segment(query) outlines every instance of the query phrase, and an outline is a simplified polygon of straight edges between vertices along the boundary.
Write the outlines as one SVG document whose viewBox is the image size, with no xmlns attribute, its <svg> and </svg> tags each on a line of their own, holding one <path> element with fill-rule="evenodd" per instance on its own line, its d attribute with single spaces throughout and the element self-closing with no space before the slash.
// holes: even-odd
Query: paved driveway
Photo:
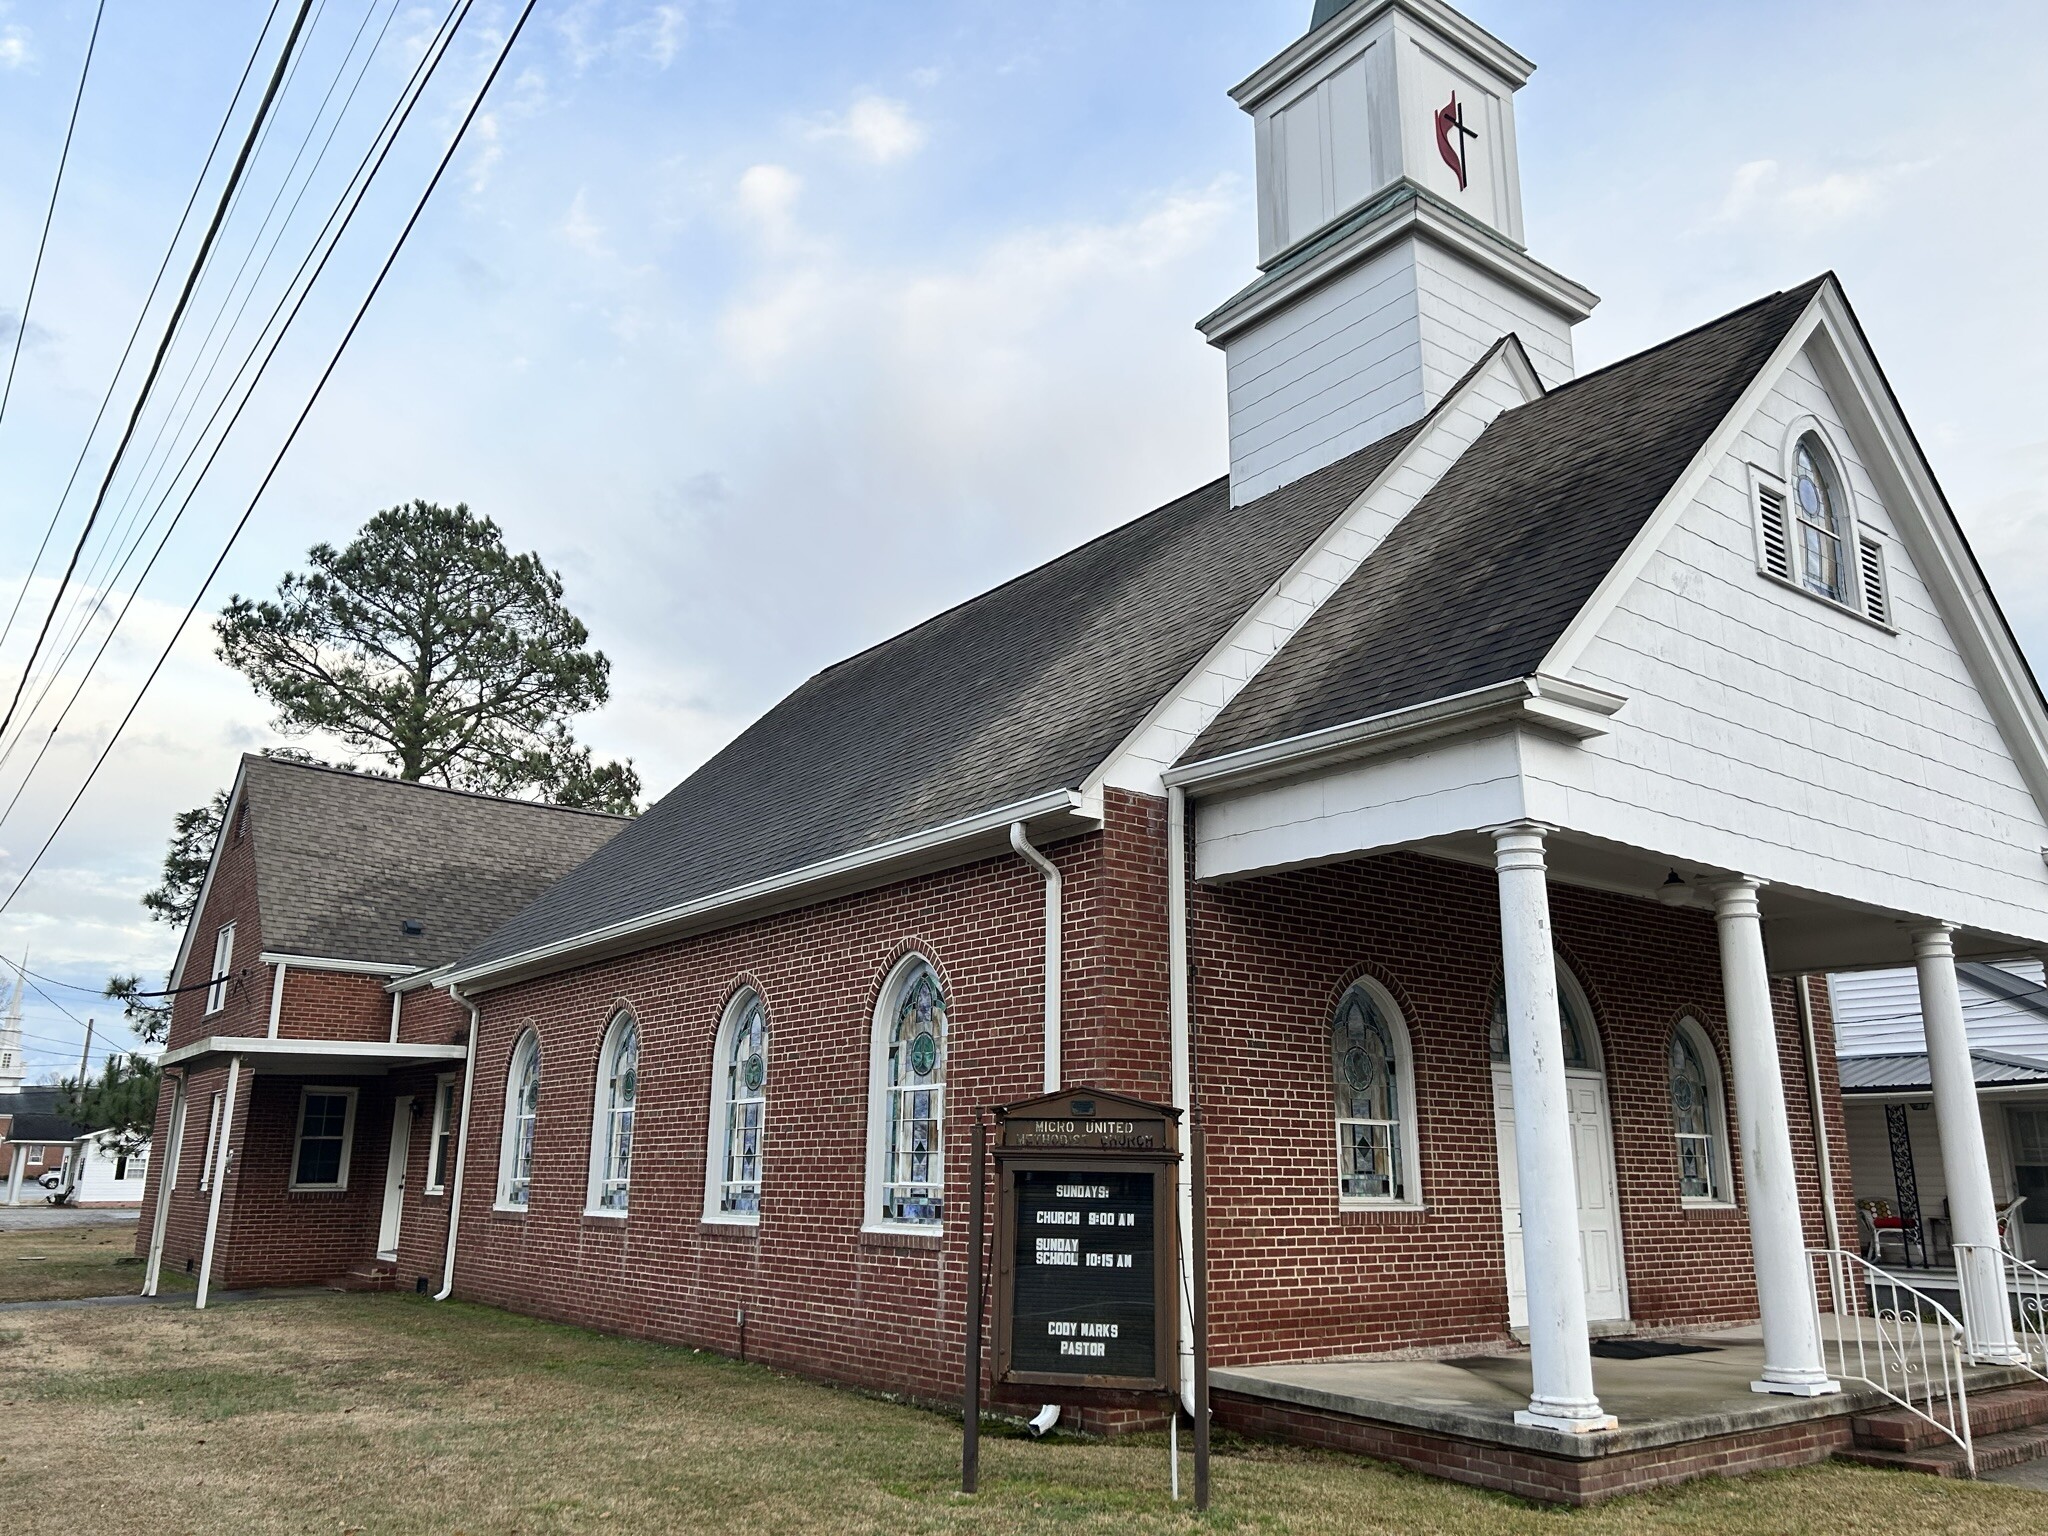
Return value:
<svg viewBox="0 0 2048 1536">
<path fill-rule="evenodd" d="M 134 1209 L 83 1208 L 53 1207 L 41 1202 L 39 1196 L 35 1204 L 28 1203 L 29 1196 L 25 1188 L 21 1206 L 10 1206 L 0 1203 L 0 1232 L 46 1230 L 115 1224 L 132 1224 L 139 1219 L 139 1211 Z"/>
</svg>

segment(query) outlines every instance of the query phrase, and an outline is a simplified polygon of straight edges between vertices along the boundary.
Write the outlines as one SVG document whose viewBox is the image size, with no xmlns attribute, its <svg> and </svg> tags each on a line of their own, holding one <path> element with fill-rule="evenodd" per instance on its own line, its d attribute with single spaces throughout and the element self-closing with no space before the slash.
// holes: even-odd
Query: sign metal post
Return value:
<svg viewBox="0 0 2048 1536">
<path fill-rule="evenodd" d="M 1197 1511 L 1207 1511 L 1210 1495 L 1210 1419 L 1206 1292 L 1206 1162 L 1205 1129 L 1197 1113 L 1190 1128 L 1191 1231 L 1188 1236 L 1192 1285 L 1191 1314 L 1193 1366 L 1194 1496 Z"/>
<path fill-rule="evenodd" d="M 967 1302 L 968 1327 L 964 1371 L 962 1493 L 973 1494 L 978 1488 L 979 1422 L 981 1407 L 981 1367 L 983 1324 L 983 1258 L 985 1238 L 986 1127 L 979 1110 L 973 1115 L 970 1174 L 970 1248 L 968 1261 Z"/>
</svg>

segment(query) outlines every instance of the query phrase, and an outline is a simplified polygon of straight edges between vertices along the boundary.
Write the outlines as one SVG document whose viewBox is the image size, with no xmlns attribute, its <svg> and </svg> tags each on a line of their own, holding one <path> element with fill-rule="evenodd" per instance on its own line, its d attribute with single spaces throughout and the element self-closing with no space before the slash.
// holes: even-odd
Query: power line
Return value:
<svg viewBox="0 0 2048 1536">
<path fill-rule="evenodd" d="M 400 94 L 342 192 L 344 202 L 354 195 L 344 212 L 340 202 L 329 213 L 309 250 L 257 336 L 260 343 L 297 289 L 298 296 L 270 344 L 240 400 L 150 556 L 95 653 L 78 680 L 6 807 L 0 810 L 0 825 L 4 825 L 15 809 L 116 634 L 227 441 L 256 388 L 326 266 L 426 88 L 426 84 L 443 59 L 473 0 L 454 0 Z M 234 393 L 232 381 L 172 482 L 181 477 Z M 20 732 L 0 750 L 0 767 L 4 765 L 23 736 Z M 320 259 L 302 288 L 298 283 L 317 253 Z M 253 350 L 237 373 L 237 383 L 254 355 Z M 324 251 L 319 248 L 331 227 L 335 230 Z"/>
<path fill-rule="evenodd" d="M 72 469 L 5 622 L 0 624 L 0 647 L 4 647 L 20 608 L 86 459 L 144 323 L 232 119 L 282 0 L 272 0 L 272 7 L 254 44 L 155 276 Z"/>
<path fill-rule="evenodd" d="M 40 849 L 24 870 L 15 887 L 0 902 L 0 913 L 10 906 L 59 835 L 122 735 L 222 567 L 332 376 L 460 146 L 532 12 L 536 0 L 526 0 L 502 47 L 362 302 L 256 490 L 136 696 Z M 465 0 L 464 19 L 472 0 Z"/>
<path fill-rule="evenodd" d="M 43 226 L 32 266 L 30 281 L 13 342 L 4 385 L 0 387 L 0 421 L 4 421 L 4 413 L 11 394 L 11 386 L 30 316 L 46 246 L 56 207 L 103 16 L 105 0 L 99 0 L 64 139 Z"/>
<path fill-rule="evenodd" d="M 152 390 L 215 241 L 282 83 L 313 0 L 301 0 L 300 7 L 249 131 L 191 267 L 100 488 L 60 582 L 49 612 L 24 664 L 23 675 L 4 716 L 0 716 L 0 737 L 8 730 L 32 668 L 64 596 Z"/>
<path fill-rule="evenodd" d="M 376 10 L 377 0 L 372 1 L 350 42 L 291 162 L 273 197 L 256 236 L 245 253 L 200 346 L 199 354 L 189 365 L 164 421 L 160 423 L 143 462 L 145 470 L 156 455 L 170 421 L 194 380 L 198 377 L 198 390 L 170 438 L 173 451 L 222 362 L 230 351 L 230 345 L 289 227 L 327 155 L 396 14 L 400 0 L 392 0 L 383 22 L 363 60 L 298 191 L 256 267 L 256 275 L 236 308 L 222 341 L 201 377 L 199 366 L 262 242 L 263 231 L 269 227 L 319 127 Z M 169 462 L 169 453 L 147 480 L 133 482 L 116 515 L 116 526 L 83 583 L 93 595 L 89 599 L 81 594 L 72 611 L 83 615 L 54 662 L 44 669 L 40 685 L 21 720 L 21 727 L 0 749 L 0 768 L 4 766 L 32 720 L 59 684 L 63 670 L 107 605 L 120 579 L 173 494 L 180 479 L 204 443 L 207 434 L 231 398 L 241 376 L 277 312 L 276 308 L 258 331 L 251 348 L 209 416 L 206 423 L 147 516 L 141 514 Z M 280 309 L 313 255 L 310 250 L 279 300 Z M 118 552 L 120 557 L 111 577 L 103 584 L 100 579 L 107 560 Z M 134 537 L 121 549 L 124 535 L 129 526 L 136 526 Z M 325 224 L 315 240 L 315 250 L 325 233 Z M 312 27 L 317 27 L 324 9 L 316 13 Z M 60 630 L 71 627 L 68 618 Z"/>
</svg>

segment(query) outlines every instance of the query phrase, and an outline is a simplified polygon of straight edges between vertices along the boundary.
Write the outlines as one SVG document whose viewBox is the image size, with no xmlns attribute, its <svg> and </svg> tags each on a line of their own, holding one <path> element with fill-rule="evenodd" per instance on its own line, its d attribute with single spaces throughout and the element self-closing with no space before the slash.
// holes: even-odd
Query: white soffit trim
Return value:
<svg viewBox="0 0 2048 1536">
<path fill-rule="evenodd" d="M 407 963 L 363 961 L 265 951 L 258 956 L 259 963 L 287 966 L 295 970 L 311 970 L 395 977 L 410 976 L 420 971 L 419 965 Z"/>
<path fill-rule="evenodd" d="M 1870 473 L 1878 481 L 1896 529 L 1930 588 L 2044 818 L 2048 820 L 2048 710 L 1929 466 L 1835 278 L 1828 278 L 1802 316 L 1543 660 L 1542 672 L 1563 675 L 1578 665 L 1584 652 L 1683 515 L 1795 358 L 1810 347 Z"/>
<path fill-rule="evenodd" d="M 1290 590 L 1320 558 L 1333 539 L 1401 472 L 1414 470 L 1418 455 L 1439 445 L 1446 422 L 1473 397 L 1499 364 L 1519 388 L 1526 404 L 1547 393 L 1517 335 L 1502 337 L 1456 388 L 1433 407 L 1410 442 L 1359 492 L 1288 568 L 1145 716 L 1084 782 L 1083 792 L 1098 808 L 1103 787 L 1113 783 L 1130 788 L 1130 779 L 1144 776 L 1126 762 L 1145 736 L 1159 727 L 1169 712 L 1190 698 L 1206 678 L 1219 672 L 1219 662 L 1242 644 L 1247 633 L 1260 626 L 1286 630 L 1264 660 L 1271 661 L 1308 619 L 1290 627 L 1278 624 L 1269 614 L 1276 601 L 1288 595 L 1307 606 L 1310 619 L 1322 604 Z M 1254 667 L 1205 708 L 1202 729 L 1221 713 L 1258 671 Z M 1162 780 L 1140 786 L 1155 795 L 1174 779 L 1169 774 Z M 1354 572 L 1374 552 L 1368 549 L 1350 569 Z M 1460 455 L 1446 452 L 1446 473 Z M 1337 590 L 1335 582 L 1322 601 Z"/>
<path fill-rule="evenodd" d="M 466 1054 L 466 1046 L 446 1044 L 370 1042 L 320 1039 L 273 1038 L 235 1035 L 203 1036 L 163 1055 L 158 1065 L 169 1070 L 204 1058 L 238 1056 L 254 1071 L 282 1061 L 333 1063 L 331 1070 L 342 1072 L 357 1063 L 374 1072 L 406 1064 L 461 1061 Z"/>
<path fill-rule="evenodd" d="M 1548 676 L 1539 675 L 1488 686 L 1421 705 L 1328 728 L 1171 769 L 1163 776 L 1167 785 L 1198 793 L 1215 793 L 1277 778 L 1295 776 L 1325 765 L 1382 755 L 1448 736 L 1492 727 L 1522 725 L 1579 741 L 1606 733 L 1608 720 L 1626 704 L 1624 696 Z"/>
<path fill-rule="evenodd" d="M 169 984 L 174 987 L 180 985 L 194 937 L 199 927 L 199 919 L 204 910 L 211 886 L 238 809 L 243 801 L 246 787 L 246 762 L 238 764 L 236 776 L 230 790 L 228 801 L 202 883 L 169 975 Z M 260 924 L 260 888 L 258 896 Z"/>
<path fill-rule="evenodd" d="M 863 888 L 947 864 L 949 854 L 986 837 L 993 848 L 1007 849 L 1009 824 L 1058 817 L 1099 825 L 1081 791 L 1061 789 L 770 877 L 648 913 L 497 960 L 443 973 L 440 983 L 454 988 L 482 981 L 502 986 L 530 975 L 640 947 L 744 917 L 800 905 L 849 888 Z"/>
</svg>

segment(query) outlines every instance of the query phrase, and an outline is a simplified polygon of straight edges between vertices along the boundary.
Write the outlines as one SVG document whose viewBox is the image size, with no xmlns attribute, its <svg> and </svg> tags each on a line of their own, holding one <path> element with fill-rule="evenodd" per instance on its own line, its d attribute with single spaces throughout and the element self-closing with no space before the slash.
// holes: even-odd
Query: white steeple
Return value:
<svg viewBox="0 0 2048 1536">
<path fill-rule="evenodd" d="M 23 1007 L 27 956 L 25 951 L 21 965 L 17 970 L 11 1001 L 4 1019 L 0 1019 L 0 1094 L 12 1094 L 21 1088 L 25 1074 L 23 1055 Z"/>
<path fill-rule="evenodd" d="M 1513 97 L 1535 66 L 1440 0 L 1318 0 L 1310 32 L 1231 91 L 1256 124 L 1260 278 L 1199 324 L 1228 360 L 1233 501 L 1245 502 L 1336 460 L 1421 417 L 1502 335 L 1515 331 L 1547 387 L 1573 375 L 1571 327 L 1598 303 L 1594 294 L 1529 257 L 1524 248 Z"/>
</svg>

